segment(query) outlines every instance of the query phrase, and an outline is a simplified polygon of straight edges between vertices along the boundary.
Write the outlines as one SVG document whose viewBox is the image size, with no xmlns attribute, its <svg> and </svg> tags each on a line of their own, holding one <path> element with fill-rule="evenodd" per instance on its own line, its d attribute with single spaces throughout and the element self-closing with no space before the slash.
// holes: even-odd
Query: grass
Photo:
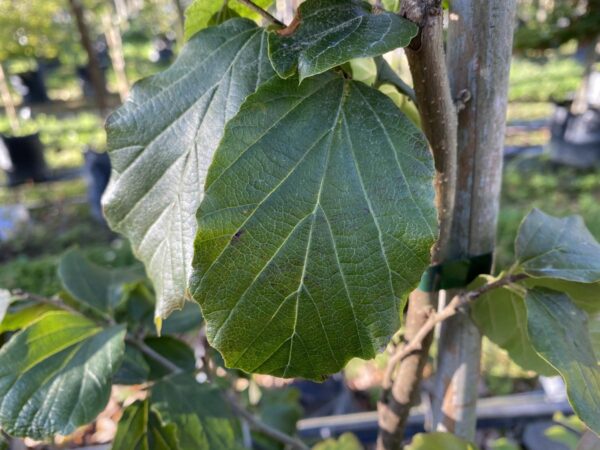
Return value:
<svg viewBox="0 0 600 450">
<path fill-rule="evenodd" d="M 509 102 L 548 102 L 554 100 L 564 100 L 570 98 L 580 85 L 583 72 L 583 66 L 575 62 L 572 58 L 558 54 L 554 54 L 543 58 L 527 59 L 520 57 L 513 58 L 510 75 Z"/>
</svg>

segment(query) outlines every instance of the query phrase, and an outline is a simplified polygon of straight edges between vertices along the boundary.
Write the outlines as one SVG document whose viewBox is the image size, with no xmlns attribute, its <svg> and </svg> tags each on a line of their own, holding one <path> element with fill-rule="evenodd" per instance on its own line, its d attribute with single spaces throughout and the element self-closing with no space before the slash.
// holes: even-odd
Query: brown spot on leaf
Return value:
<svg viewBox="0 0 600 450">
<path fill-rule="evenodd" d="M 245 233 L 245 230 L 241 229 L 240 229 L 233 235 L 231 239 L 231 243 L 234 244 L 238 242 L 243 234 Z"/>
</svg>

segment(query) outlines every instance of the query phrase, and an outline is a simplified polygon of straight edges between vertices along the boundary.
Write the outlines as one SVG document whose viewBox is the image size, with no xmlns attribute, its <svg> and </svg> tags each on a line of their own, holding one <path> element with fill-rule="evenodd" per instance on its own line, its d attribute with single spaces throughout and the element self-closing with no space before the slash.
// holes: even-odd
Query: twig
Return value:
<svg viewBox="0 0 600 450">
<path fill-rule="evenodd" d="M 289 446 L 290 448 L 298 450 L 309 450 L 309 447 L 307 446 L 301 441 L 281 432 L 278 430 L 267 425 L 256 418 L 255 416 L 238 404 L 237 400 L 231 395 L 225 394 L 226 399 L 234 411 L 245 420 L 246 420 L 250 427 L 280 442 Z"/>
<path fill-rule="evenodd" d="M 174 374 L 177 374 L 183 372 L 183 369 L 178 366 L 174 363 L 157 352 L 146 344 L 141 340 L 128 337 L 126 339 L 127 342 L 136 347 L 145 354 L 157 362 L 162 365 Z"/>
<path fill-rule="evenodd" d="M 20 299 L 24 300 L 28 299 L 40 303 L 51 305 L 74 314 L 81 315 L 79 311 L 72 307 L 66 304 L 56 297 L 52 298 L 52 299 L 18 289 L 12 291 L 12 295 Z"/>
<path fill-rule="evenodd" d="M 280 21 L 268 12 L 256 4 L 251 0 L 237 0 L 246 6 L 250 9 L 262 16 L 265 20 L 274 25 L 285 28 L 287 26 L 282 22 Z"/>
<path fill-rule="evenodd" d="M 251 413 L 242 407 L 232 395 L 223 392 L 223 395 L 235 413 L 247 422 L 250 427 L 296 450 L 310 450 L 303 442 L 288 435 L 262 422 Z M 161 355 L 148 346 L 143 341 L 127 337 L 127 341 L 151 358 L 175 374 L 183 372 L 183 369 L 171 361 Z M 207 365 L 207 372 L 210 370 Z"/>
<path fill-rule="evenodd" d="M 462 295 L 455 296 L 441 311 L 437 313 L 433 310 L 430 311 L 429 316 L 427 320 L 410 342 L 403 346 L 399 346 L 388 362 L 383 382 L 383 389 L 389 389 L 392 383 L 394 369 L 402 360 L 412 353 L 421 349 L 422 343 L 428 334 L 434 329 L 436 325 L 453 316 L 463 308 L 491 290 L 511 284 L 529 277 L 525 274 L 518 274 L 505 277 Z"/>
</svg>

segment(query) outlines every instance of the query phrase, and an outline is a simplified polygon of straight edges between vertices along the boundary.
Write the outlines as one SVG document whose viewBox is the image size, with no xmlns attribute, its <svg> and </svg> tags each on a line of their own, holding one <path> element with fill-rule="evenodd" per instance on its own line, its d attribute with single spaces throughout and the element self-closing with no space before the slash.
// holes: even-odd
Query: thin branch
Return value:
<svg viewBox="0 0 600 450">
<path fill-rule="evenodd" d="M 247 7 L 260 15 L 268 22 L 279 27 L 285 28 L 286 26 L 284 23 L 280 21 L 268 12 L 256 4 L 251 0 L 237 0 L 243 4 Z"/>
<path fill-rule="evenodd" d="M 436 202 L 440 233 L 432 251 L 432 264 L 439 264 L 454 255 L 450 255 L 452 225 L 454 212 L 457 163 L 457 114 L 451 92 L 447 68 L 445 62 L 443 16 L 439 0 L 402 0 L 399 14 L 419 26 L 419 31 L 405 51 L 408 60 L 423 131 L 429 143 L 434 159 L 436 174 L 435 178 Z M 434 336 L 430 335 L 420 341 L 422 350 L 411 354 L 403 360 L 397 370 L 398 375 L 391 388 L 383 391 L 382 399 L 378 404 L 379 421 L 378 450 L 400 448 L 411 407 L 417 399 L 424 366 L 427 361 L 429 346 Z M 430 319 L 430 310 L 437 307 L 437 293 L 422 292 L 417 289 L 410 294 L 406 319 L 406 339 L 411 340 Z M 395 365 L 388 363 L 391 371 L 395 371 Z"/>
<path fill-rule="evenodd" d="M 233 396 L 224 392 L 223 395 L 235 413 L 248 423 L 249 426 L 257 431 L 261 432 L 279 442 L 291 447 L 296 450 L 310 450 L 303 442 L 288 435 L 262 422 L 251 413 L 241 406 Z M 171 361 L 161 355 L 148 346 L 142 341 L 137 339 L 127 338 L 127 341 L 138 348 L 138 349 L 170 371 L 175 374 L 183 372 L 183 369 Z M 209 369 L 207 365 L 207 375 L 210 379 Z"/>
<path fill-rule="evenodd" d="M 170 371 L 174 374 L 182 373 L 183 369 L 178 366 L 167 358 L 163 356 L 150 347 L 141 340 L 128 337 L 127 336 L 126 341 L 132 345 L 138 348 L 141 352 L 145 354 L 157 362 Z"/>
<path fill-rule="evenodd" d="M 13 296 L 21 300 L 25 300 L 29 299 L 39 303 L 46 304 L 57 307 L 65 311 L 70 312 L 74 314 L 81 315 L 79 311 L 72 307 L 66 304 L 56 297 L 50 298 L 45 297 L 18 289 L 11 292 Z"/>
<path fill-rule="evenodd" d="M 390 359 L 387 365 L 383 383 L 384 389 L 389 389 L 392 383 L 394 370 L 397 364 L 413 352 L 421 350 L 423 341 L 435 327 L 438 324 L 451 317 L 480 297 L 490 291 L 516 282 L 529 277 L 525 274 L 518 274 L 505 277 L 462 295 L 455 296 L 438 314 L 434 310 L 430 310 L 428 318 L 416 335 L 405 346 L 398 346 L 396 353 Z"/>
<path fill-rule="evenodd" d="M 296 450 L 309 450 L 309 447 L 307 446 L 301 441 L 281 432 L 278 430 L 267 425 L 259 420 L 255 416 L 238 404 L 237 400 L 231 395 L 225 394 L 226 399 L 234 411 L 246 421 L 250 426 L 252 428 Z"/>
</svg>

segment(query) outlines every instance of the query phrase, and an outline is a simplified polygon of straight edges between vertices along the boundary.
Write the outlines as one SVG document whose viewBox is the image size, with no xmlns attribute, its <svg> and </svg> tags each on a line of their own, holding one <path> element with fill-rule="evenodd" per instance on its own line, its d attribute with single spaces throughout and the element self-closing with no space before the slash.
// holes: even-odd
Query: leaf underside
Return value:
<svg viewBox="0 0 600 450">
<path fill-rule="evenodd" d="M 103 410 L 109 398 L 112 378 L 123 358 L 125 329 L 119 326 L 102 329 L 83 317 L 64 312 L 49 312 L 36 322 L 13 337 L 0 351 L 0 427 L 12 436 L 39 439 L 52 437 L 57 434 L 68 435 L 80 426 L 90 422 Z"/>
<path fill-rule="evenodd" d="M 318 380 L 341 369 L 351 357 L 371 358 L 388 343 L 390 336 L 397 330 L 405 296 L 415 286 L 429 260 L 429 251 L 438 233 L 433 188 L 434 169 L 431 156 L 423 136 L 386 96 L 360 83 L 327 73 L 298 84 L 296 79 L 270 81 L 249 98 L 229 125 L 207 176 L 206 195 L 198 211 L 198 227 L 191 289 L 203 309 L 210 343 L 221 352 L 228 367 L 286 377 L 300 376 Z"/>
<path fill-rule="evenodd" d="M 288 28 L 269 34 L 269 56 L 278 75 L 284 78 L 291 77 L 298 68 L 300 80 L 323 72 L 356 58 L 377 56 L 398 48 L 407 46 L 419 30 L 415 24 L 393 13 L 383 12 L 373 13 L 370 3 L 359 0 L 307 0 L 298 8 L 296 20 Z"/>
<path fill-rule="evenodd" d="M 569 400 L 578 416 L 596 433 L 600 433 L 600 370 L 597 357 L 594 353 L 587 327 L 587 315 L 575 306 L 567 295 L 547 289 L 537 288 L 528 291 L 526 298 L 529 334 L 533 346 L 542 357 L 558 370 L 565 381 Z"/>
<path fill-rule="evenodd" d="M 573 216 L 558 218 L 548 215 L 535 208 L 525 219 L 520 227 L 516 243 L 516 253 L 517 259 L 524 271 L 528 274 L 535 277 L 548 277 L 577 282 L 592 283 L 600 281 L 600 245 L 586 227 L 581 217 Z"/>
<path fill-rule="evenodd" d="M 113 169 L 111 182 L 103 199 L 105 215 L 111 227 L 129 238 L 136 256 L 144 263 L 157 295 L 156 315 L 165 319 L 170 312 L 183 306 L 190 269 L 196 225 L 195 212 L 201 200 L 206 172 L 227 121 L 235 115 L 244 99 L 264 81 L 274 75 L 266 55 L 266 33 L 246 19 L 233 19 L 217 27 L 209 28 L 197 34 L 186 44 L 176 62 L 164 72 L 144 80 L 134 86 L 130 99 L 107 120 L 108 147 Z"/>
</svg>

